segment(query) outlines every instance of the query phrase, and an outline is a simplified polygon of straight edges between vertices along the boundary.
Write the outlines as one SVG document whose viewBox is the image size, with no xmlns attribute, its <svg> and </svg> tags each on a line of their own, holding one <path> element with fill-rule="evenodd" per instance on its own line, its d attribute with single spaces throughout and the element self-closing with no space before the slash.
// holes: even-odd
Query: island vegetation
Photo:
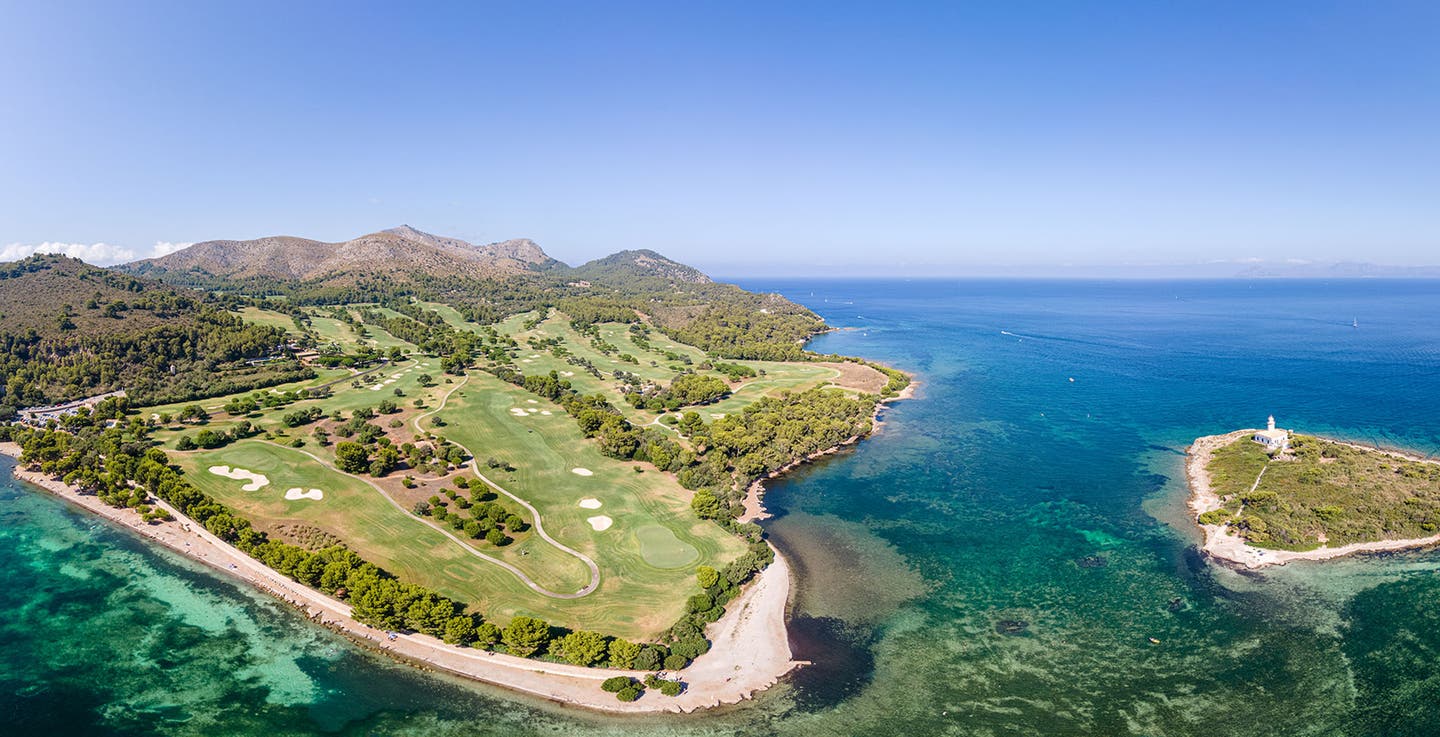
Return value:
<svg viewBox="0 0 1440 737">
<path fill-rule="evenodd" d="M 1220 525 L 1250 545 L 1261 548 L 1290 551 L 1308 551 L 1362 543 L 1427 538 L 1440 534 L 1440 464 L 1308 435 L 1294 434 L 1284 452 L 1273 453 L 1242 435 L 1215 450 L 1207 464 L 1211 489 L 1222 505 L 1198 515 L 1201 524 Z"/>
</svg>

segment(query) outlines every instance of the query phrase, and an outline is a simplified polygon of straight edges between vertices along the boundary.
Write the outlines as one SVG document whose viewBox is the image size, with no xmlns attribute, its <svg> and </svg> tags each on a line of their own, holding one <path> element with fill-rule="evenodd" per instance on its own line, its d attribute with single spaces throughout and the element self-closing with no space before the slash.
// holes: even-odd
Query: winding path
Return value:
<svg viewBox="0 0 1440 737">
<path fill-rule="evenodd" d="M 465 546 L 473 552 L 514 572 L 535 591 L 544 595 L 560 599 L 576 599 L 588 595 L 598 588 L 601 580 L 598 565 L 586 555 L 565 545 L 552 537 L 544 530 L 541 512 L 530 503 L 484 475 L 479 469 L 478 456 L 469 448 L 450 438 L 452 443 L 461 448 L 471 459 L 472 470 L 479 479 L 494 489 L 510 498 L 530 512 L 533 517 L 535 531 L 544 540 L 556 548 L 578 559 L 587 566 L 591 574 L 591 581 L 574 594 L 562 594 L 549 591 L 537 585 L 512 565 L 485 555 L 467 545 Z M 421 426 L 421 420 L 434 415 L 443 410 L 453 394 L 468 383 L 468 375 L 445 394 L 436 408 L 415 417 L 412 423 L 416 431 L 423 434 L 427 433 Z M 452 539 L 459 539 L 442 529 Z"/>
<path fill-rule="evenodd" d="M 346 472 L 334 467 L 322 458 L 302 449 L 291 448 L 337 472 L 362 482 L 377 492 L 390 504 L 400 512 L 430 527 L 463 548 L 467 553 L 508 570 L 534 591 L 548 597 L 560 599 L 576 599 L 588 594 L 599 585 L 599 572 L 593 561 L 577 553 L 591 568 L 592 576 L 590 584 L 578 592 L 569 594 L 554 592 L 538 584 L 519 568 L 508 562 L 491 556 L 476 549 L 449 531 L 428 520 L 417 517 L 410 511 L 406 509 L 379 486 L 367 478 Z M 279 447 L 284 447 L 270 441 L 261 441 Z"/>
</svg>

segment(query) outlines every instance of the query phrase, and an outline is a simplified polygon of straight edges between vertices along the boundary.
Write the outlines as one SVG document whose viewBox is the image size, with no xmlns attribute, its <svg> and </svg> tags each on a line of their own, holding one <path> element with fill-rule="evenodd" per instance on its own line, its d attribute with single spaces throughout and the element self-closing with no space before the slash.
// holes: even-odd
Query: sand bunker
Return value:
<svg viewBox="0 0 1440 737">
<path fill-rule="evenodd" d="M 547 410 L 542 410 L 540 413 L 541 415 L 550 416 L 554 414 L 551 411 Z"/>
<path fill-rule="evenodd" d="M 314 488 L 307 490 L 297 487 L 286 490 L 284 497 L 287 500 L 293 500 L 308 499 L 319 500 L 323 499 L 323 490 Z"/>
<path fill-rule="evenodd" d="M 538 404 L 538 401 L 533 399 L 526 399 L 527 403 L 532 404 Z"/>
<path fill-rule="evenodd" d="M 572 377 L 576 374 L 572 371 L 565 371 L 560 373 L 563 374 L 561 375 L 568 377 Z"/>
<path fill-rule="evenodd" d="M 242 468 L 233 468 L 223 465 L 209 467 L 208 471 L 212 474 L 236 480 L 247 481 L 241 488 L 242 491 L 257 491 L 270 483 L 266 476 L 252 472 Z"/>
<path fill-rule="evenodd" d="M 581 508 L 590 509 L 598 509 L 603 505 L 598 499 L 592 498 L 584 498 L 579 501 L 578 504 Z"/>
<path fill-rule="evenodd" d="M 587 518 L 587 521 L 595 531 L 604 531 L 612 526 L 613 520 L 607 516 L 601 515 Z"/>
<path fill-rule="evenodd" d="M 519 417 L 525 417 L 529 415 L 524 409 L 520 408 L 512 408 L 509 410 L 512 415 Z"/>
<path fill-rule="evenodd" d="M 581 476 L 592 476 L 593 472 L 591 470 L 584 468 L 578 467 L 571 469 L 574 474 Z"/>
</svg>

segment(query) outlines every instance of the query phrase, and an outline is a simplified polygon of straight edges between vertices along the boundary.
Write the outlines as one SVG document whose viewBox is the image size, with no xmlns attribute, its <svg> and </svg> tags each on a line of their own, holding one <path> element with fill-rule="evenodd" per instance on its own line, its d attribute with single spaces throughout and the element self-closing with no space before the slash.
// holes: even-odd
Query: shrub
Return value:
<svg viewBox="0 0 1440 737">
<path fill-rule="evenodd" d="M 633 687 L 635 680 L 628 676 L 617 676 L 607 679 L 602 683 L 601 687 L 604 692 L 616 693 L 629 687 Z"/>
<path fill-rule="evenodd" d="M 663 660 L 668 653 L 661 646 L 651 645 L 647 645 L 642 647 L 634 661 L 633 667 L 639 670 L 659 670 L 663 664 Z"/>
<path fill-rule="evenodd" d="M 630 686 L 616 693 L 617 699 L 623 702 L 632 702 L 638 699 L 643 692 L 643 690 L 635 686 Z"/>
<path fill-rule="evenodd" d="M 1220 509 L 1208 511 L 1199 515 L 1198 519 L 1201 524 L 1212 525 L 1222 525 L 1228 522 L 1231 518 L 1231 514 L 1228 510 Z"/>
</svg>

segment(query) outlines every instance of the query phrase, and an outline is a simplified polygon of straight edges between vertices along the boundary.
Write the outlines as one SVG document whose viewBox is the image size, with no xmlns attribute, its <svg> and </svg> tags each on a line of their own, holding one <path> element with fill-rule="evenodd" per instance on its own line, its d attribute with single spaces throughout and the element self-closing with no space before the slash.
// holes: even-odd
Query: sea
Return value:
<svg viewBox="0 0 1440 737">
<path fill-rule="evenodd" d="M 916 397 L 885 409 L 881 431 L 857 447 L 806 466 L 770 487 L 767 532 L 797 568 L 791 636 L 798 657 L 814 662 L 751 702 L 708 713 L 626 719 L 593 715 L 403 666 L 355 648 L 272 600 L 220 578 L 12 479 L 8 460 L 0 468 L 0 735 L 627 735 L 776 735 L 1375 736 L 1440 736 L 1440 552 L 1404 552 L 1241 572 L 1205 560 L 1185 510 L 1184 449 L 1197 436 L 1259 426 L 1273 413 L 1281 427 L 1440 455 L 1440 281 L 1295 281 L 849 280 L 741 279 L 746 288 L 778 292 L 813 309 L 838 329 L 813 340 L 813 350 L 870 357 L 916 374 Z"/>
</svg>

